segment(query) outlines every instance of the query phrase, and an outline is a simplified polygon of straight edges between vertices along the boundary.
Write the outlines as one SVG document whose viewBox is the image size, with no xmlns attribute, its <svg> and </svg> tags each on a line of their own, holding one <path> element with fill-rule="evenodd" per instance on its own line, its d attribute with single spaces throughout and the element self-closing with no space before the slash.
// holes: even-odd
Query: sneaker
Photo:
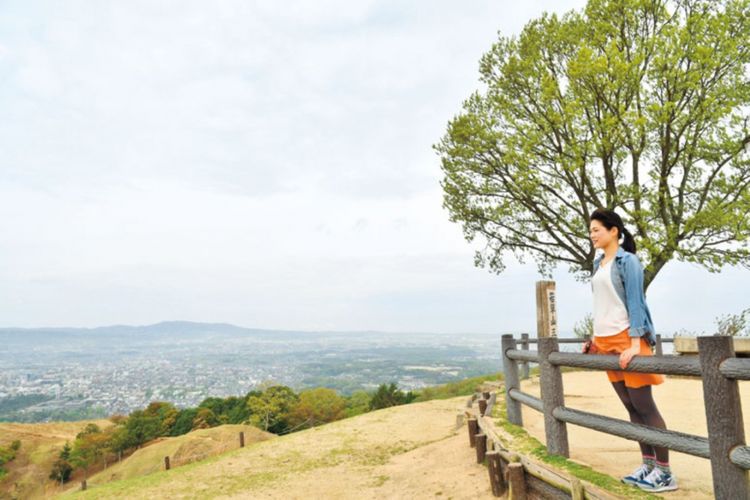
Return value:
<svg viewBox="0 0 750 500">
<path fill-rule="evenodd" d="M 677 490 L 678 488 L 675 478 L 672 474 L 661 471 L 658 467 L 654 467 L 654 469 L 643 479 L 638 482 L 637 486 L 646 491 L 653 492 L 659 492 Z"/>
<path fill-rule="evenodd" d="M 636 485 L 642 480 L 651 472 L 652 468 L 645 464 L 642 464 L 634 471 L 629 475 L 621 478 L 621 482 L 631 485 Z"/>
</svg>

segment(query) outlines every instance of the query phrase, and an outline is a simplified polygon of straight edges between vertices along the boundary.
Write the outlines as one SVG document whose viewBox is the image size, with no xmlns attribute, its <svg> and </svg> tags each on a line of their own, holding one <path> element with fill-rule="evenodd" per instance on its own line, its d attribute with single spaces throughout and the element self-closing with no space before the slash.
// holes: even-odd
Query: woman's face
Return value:
<svg viewBox="0 0 750 500">
<path fill-rule="evenodd" d="M 604 249 L 613 241 L 618 241 L 618 231 L 616 227 L 612 227 L 609 231 L 599 220 L 592 219 L 590 223 L 590 237 L 594 247 Z"/>
</svg>

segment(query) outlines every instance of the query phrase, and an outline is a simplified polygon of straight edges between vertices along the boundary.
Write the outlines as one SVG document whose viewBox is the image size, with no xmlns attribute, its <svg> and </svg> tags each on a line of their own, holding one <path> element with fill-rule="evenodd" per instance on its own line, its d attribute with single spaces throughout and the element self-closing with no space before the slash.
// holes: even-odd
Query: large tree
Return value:
<svg viewBox="0 0 750 500">
<path fill-rule="evenodd" d="M 289 424 L 291 429 L 307 428 L 339 420 L 346 417 L 346 409 L 347 401 L 342 397 L 333 389 L 322 387 L 318 387 L 302 391 L 299 395 L 299 400 L 291 409 L 289 417 Z"/>
<path fill-rule="evenodd" d="M 281 385 L 272 385 L 266 387 L 262 394 L 248 397 L 246 403 L 250 414 L 249 423 L 266 431 L 278 434 L 285 433 L 289 430 L 288 420 L 292 408 L 296 405 L 299 400 L 299 396 L 289 387 Z"/>
<path fill-rule="evenodd" d="M 504 254 L 510 251 L 522 262 L 530 255 L 546 277 L 558 263 L 566 263 L 578 279 L 586 279 L 592 268 L 595 251 L 588 237 L 589 215 L 597 207 L 615 208 L 634 234 L 645 270 L 646 288 L 671 258 L 700 264 L 715 273 L 725 264 L 750 266 L 750 252 L 746 244 L 750 225 L 750 130 L 748 125 L 750 93 L 747 70 L 750 59 L 750 0 L 725 1 L 591 0 L 582 12 L 573 11 L 562 16 L 546 15 L 527 24 L 519 37 L 500 37 L 480 61 L 481 89 L 464 101 L 462 112 L 449 122 L 447 132 L 435 148 L 442 159 L 444 206 L 453 222 L 460 222 L 469 242 L 479 235 L 485 246 L 476 252 L 475 263 L 501 274 Z"/>
</svg>

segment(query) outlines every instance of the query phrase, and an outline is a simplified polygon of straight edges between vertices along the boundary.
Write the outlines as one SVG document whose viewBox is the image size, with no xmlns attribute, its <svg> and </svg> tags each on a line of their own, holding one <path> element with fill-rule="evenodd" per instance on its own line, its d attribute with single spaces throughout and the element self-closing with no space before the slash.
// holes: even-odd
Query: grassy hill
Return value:
<svg viewBox="0 0 750 500">
<path fill-rule="evenodd" d="M 175 469 L 93 486 L 85 492 L 72 491 L 64 496 L 98 499 L 117 498 L 149 499 L 158 498 L 342 498 L 346 497 L 369 498 L 408 498 L 441 495 L 445 498 L 489 498 L 491 494 L 485 466 L 476 463 L 475 451 L 468 446 L 464 426 L 455 429 L 456 413 L 465 405 L 466 397 L 460 396 L 386 408 L 324 425 L 262 441 Z"/>
<path fill-rule="evenodd" d="M 223 425 L 218 427 L 197 430 L 181 436 L 161 438 L 136 451 L 126 459 L 90 477 L 87 483 L 91 486 L 117 480 L 128 479 L 147 475 L 164 469 L 164 457 L 169 455 L 171 468 L 181 466 L 232 450 L 239 448 L 239 431 L 244 432 L 245 445 L 278 437 L 249 425 Z"/>
<path fill-rule="evenodd" d="M 57 485 L 48 479 L 51 467 L 59 452 L 66 441 L 72 442 L 85 425 L 93 422 L 103 428 L 112 424 L 106 420 L 90 421 L 43 423 L 32 424 L 0 423 L 0 446 L 7 446 L 14 440 L 21 440 L 21 446 L 15 459 L 5 466 L 9 473 L 0 482 L 0 498 L 38 498 L 52 495 L 59 490 Z M 78 478 L 80 474 L 75 474 L 74 481 Z"/>
<path fill-rule="evenodd" d="M 286 443 L 305 442 L 305 436 L 318 435 L 326 436 L 335 429 L 347 429 L 351 427 L 370 427 L 374 418 L 381 433 L 388 435 L 392 432 L 382 426 L 384 415 L 399 414 L 419 415 L 419 408 L 450 408 L 449 415 L 441 415 L 440 424 L 444 430 L 455 414 L 456 396 L 470 395 L 483 380 L 498 380 L 498 373 L 463 380 L 418 391 L 416 401 L 408 405 L 381 410 L 280 437 L 247 425 L 227 425 L 192 432 L 182 436 L 159 439 L 151 442 L 116 464 L 110 464 L 102 471 L 102 463 L 91 467 L 87 481 L 91 489 L 105 495 L 120 488 L 130 489 L 130 484 L 157 482 L 163 473 L 165 455 L 169 457 L 173 469 L 169 473 L 174 478 L 182 468 L 187 470 L 200 464 L 185 465 L 202 460 L 207 463 L 224 458 L 206 458 L 218 455 L 229 457 L 250 449 L 263 450 L 263 442 L 268 440 Z M 51 466 L 66 441 L 73 442 L 76 435 L 89 423 L 95 423 L 103 428 L 113 424 L 106 420 L 30 424 L 0 423 L 0 446 L 7 445 L 18 438 L 22 443 L 17 458 L 6 466 L 10 473 L 0 480 L 0 499 L 13 498 L 50 498 L 65 492 L 73 492 L 79 489 L 84 472 L 78 470 L 64 487 L 48 479 Z M 335 447 L 331 457 L 320 459 L 321 463 L 335 462 L 350 453 L 355 453 L 358 460 L 378 462 L 389 456 L 400 453 L 405 449 L 403 444 L 377 444 L 371 449 L 364 450 L 348 445 L 352 438 L 348 438 Z M 297 470 L 296 452 L 291 452 L 281 462 L 283 468 L 292 463 Z M 246 449 L 239 450 L 238 434 L 244 430 Z M 321 445 L 316 441 L 308 445 L 325 450 L 328 445 Z M 263 466 L 257 470 L 265 468 L 266 457 L 261 454 Z M 258 474 L 252 473 L 253 481 L 258 481 Z M 311 459 L 307 463 L 318 463 L 318 459 Z M 428 406 L 419 406 L 432 401 Z M 335 443 L 337 438 L 332 438 L 331 443 Z"/>
<path fill-rule="evenodd" d="M 106 420 L 30 424 L 0 423 L 0 445 L 7 445 L 17 438 L 22 444 L 15 459 L 5 466 L 9 473 L 0 480 L 0 499 L 46 498 L 55 496 L 67 490 L 78 489 L 83 478 L 83 471 L 77 471 L 69 482 L 62 486 L 48 478 L 53 463 L 66 441 L 73 442 L 76 435 L 89 423 L 95 423 L 104 429 L 112 423 Z M 249 425 L 225 425 L 213 428 L 197 430 L 181 436 L 156 439 L 121 461 L 103 469 L 102 463 L 91 467 L 87 483 L 94 485 L 116 480 L 143 476 L 164 469 L 164 456 L 170 456 L 171 467 L 177 467 L 231 450 L 239 447 L 239 432 L 244 431 L 246 446 L 258 441 L 270 439 L 276 436 Z"/>
</svg>

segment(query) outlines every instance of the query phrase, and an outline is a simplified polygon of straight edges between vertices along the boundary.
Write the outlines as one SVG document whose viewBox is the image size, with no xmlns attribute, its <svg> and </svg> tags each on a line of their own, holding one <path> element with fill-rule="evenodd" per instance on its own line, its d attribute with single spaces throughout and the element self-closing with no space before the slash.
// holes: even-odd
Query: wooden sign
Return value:
<svg viewBox="0 0 750 500">
<path fill-rule="evenodd" d="M 537 334 L 538 338 L 557 336 L 556 296 L 555 281 L 538 281 L 536 284 L 537 320 Z"/>
</svg>

